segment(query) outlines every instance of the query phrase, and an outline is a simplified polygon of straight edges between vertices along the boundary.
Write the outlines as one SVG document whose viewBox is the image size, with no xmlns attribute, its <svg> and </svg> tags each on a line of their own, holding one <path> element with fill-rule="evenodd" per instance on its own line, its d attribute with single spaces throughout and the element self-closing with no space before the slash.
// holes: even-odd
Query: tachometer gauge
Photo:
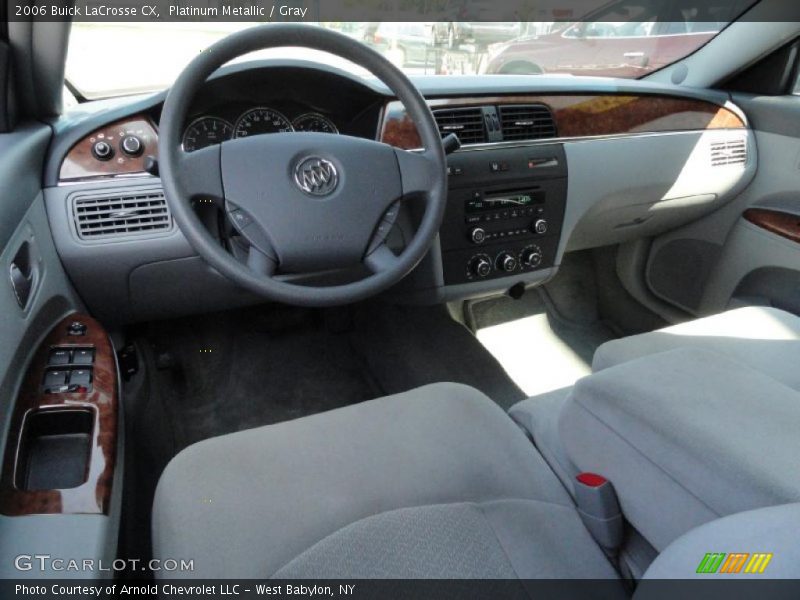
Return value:
<svg viewBox="0 0 800 600">
<path fill-rule="evenodd" d="M 279 112 L 273 109 L 265 107 L 258 107 L 247 111 L 239 117 L 234 127 L 234 138 L 239 138 L 262 134 L 294 131 L 292 125 L 288 118 Z"/>
<path fill-rule="evenodd" d="M 338 129 L 330 119 L 318 113 L 306 113 L 294 119 L 292 123 L 295 131 L 310 132 L 318 132 L 338 134 Z"/>
<path fill-rule="evenodd" d="M 231 139 L 233 132 L 233 127 L 231 123 L 223 119 L 215 117 L 202 117 L 191 122 L 184 132 L 182 143 L 183 151 L 190 152 L 204 148 Z"/>
</svg>

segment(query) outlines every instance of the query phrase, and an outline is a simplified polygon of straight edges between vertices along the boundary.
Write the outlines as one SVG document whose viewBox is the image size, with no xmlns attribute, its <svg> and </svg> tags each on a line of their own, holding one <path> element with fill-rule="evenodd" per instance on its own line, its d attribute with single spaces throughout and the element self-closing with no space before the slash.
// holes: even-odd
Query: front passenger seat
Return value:
<svg viewBox="0 0 800 600">
<path fill-rule="evenodd" d="M 618 574 L 586 530 L 567 492 L 518 426 L 491 400 L 472 388 L 454 384 L 438 384 L 296 420 L 210 439 L 189 447 L 173 459 L 160 479 L 155 499 L 153 519 L 154 557 L 194 557 L 196 571 L 182 575 L 200 578 L 508 578 L 615 579 Z"/>
<path fill-rule="evenodd" d="M 595 372 L 645 356 L 680 348 L 700 348 L 717 352 L 739 361 L 800 392 L 800 371 L 797 367 L 800 356 L 800 317 L 791 313 L 771 307 L 749 306 L 678 324 L 654 331 L 609 341 L 599 347 L 594 356 L 592 368 Z"/>
</svg>

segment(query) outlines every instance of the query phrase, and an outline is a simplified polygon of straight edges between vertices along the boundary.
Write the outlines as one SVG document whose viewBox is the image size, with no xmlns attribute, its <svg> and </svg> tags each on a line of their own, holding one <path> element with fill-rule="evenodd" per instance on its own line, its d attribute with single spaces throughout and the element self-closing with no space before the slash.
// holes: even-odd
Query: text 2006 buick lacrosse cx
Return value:
<svg viewBox="0 0 800 600">
<path fill-rule="evenodd" d="M 761 598 L 799 597 L 790 580 L 800 577 L 800 127 L 800 20 L 777 19 L 793 5 L 777 0 L 612 0 L 567 21 L 517 22 L 502 45 L 530 49 L 529 63 L 549 60 L 547 74 L 487 74 L 495 44 L 441 39 L 442 23 L 322 21 L 311 23 L 228 22 L 204 15 L 179 22 L 17 19 L 7 9 L 0 37 L 0 383 L 2 463 L 0 482 L 0 569 L 5 597 L 76 593 L 76 597 L 303 595 L 395 597 L 710 597 L 666 585 L 726 583 L 727 599 L 748 588 Z M 568 48 L 561 63 L 533 37 Z"/>
</svg>

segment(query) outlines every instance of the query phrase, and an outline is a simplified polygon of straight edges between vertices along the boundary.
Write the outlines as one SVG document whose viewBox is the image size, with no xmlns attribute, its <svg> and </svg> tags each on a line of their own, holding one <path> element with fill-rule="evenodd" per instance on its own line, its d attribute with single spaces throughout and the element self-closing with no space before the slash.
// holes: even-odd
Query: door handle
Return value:
<svg viewBox="0 0 800 600">
<path fill-rule="evenodd" d="M 25 241 L 20 247 L 11 262 L 9 268 L 9 276 L 11 286 L 17 301 L 21 309 L 25 310 L 34 290 L 38 283 L 39 279 L 39 264 L 36 258 L 37 254 L 28 241 Z"/>
<path fill-rule="evenodd" d="M 637 51 L 633 52 L 627 52 L 622 55 L 626 58 L 643 58 L 645 57 L 645 53 L 640 51 Z"/>
</svg>

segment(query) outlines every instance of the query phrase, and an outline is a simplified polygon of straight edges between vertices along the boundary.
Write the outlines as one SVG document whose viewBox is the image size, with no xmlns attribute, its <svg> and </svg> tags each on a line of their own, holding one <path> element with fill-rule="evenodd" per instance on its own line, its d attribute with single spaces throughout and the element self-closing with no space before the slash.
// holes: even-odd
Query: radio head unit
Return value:
<svg viewBox="0 0 800 600">
<path fill-rule="evenodd" d="M 545 191 L 537 187 L 536 189 L 523 191 L 515 190 L 504 192 L 495 192 L 484 194 L 478 193 L 467 199 L 465 207 L 465 213 L 469 214 L 506 209 L 529 207 L 543 203 L 545 198 Z"/>
</svg>

